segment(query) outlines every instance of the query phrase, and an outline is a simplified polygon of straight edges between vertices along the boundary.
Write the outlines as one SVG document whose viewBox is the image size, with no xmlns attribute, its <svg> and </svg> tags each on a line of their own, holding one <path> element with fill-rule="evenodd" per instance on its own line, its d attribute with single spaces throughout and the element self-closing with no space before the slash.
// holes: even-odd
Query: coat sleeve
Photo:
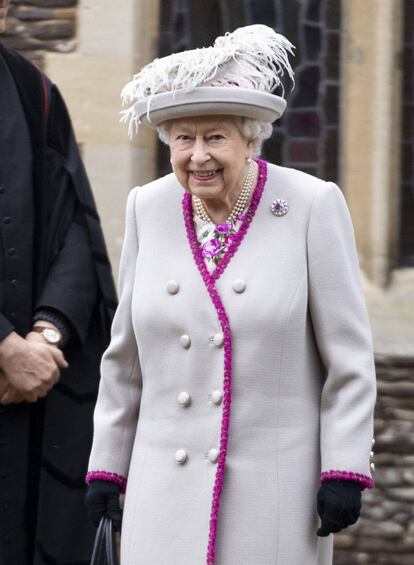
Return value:
<svg viewBox="0 0 414 565">
<path fill-rule="evenodd" d="M 74 216 L 73 220 L 67 232 L 62 246 L 50 267 L 39 299 L 36 306 L 36 311 L 47 309 L 54 311 L 63 316 L 63 321 L 69 321 L 71 330 L 74 330 L 82 345 L 86 341 L 93 311 L 96 303 L 98 292 L 97 283 L 91 247 L 87 230 L 79 210 Z M 39 315 L 34 318 L 39 320 Z"/>
<path fill-rule="evenodd" d="M 321 396 L 320 445 L 321 450 L 322 482 L 334 479 L 348 479 L 357 481 L 364 487 L 373 487 L 370 469 L 370 454 L 373 436 L 373 416 L 376 394 L 376 383 L 372 336 L 361 283 L 361 279 L 352 223 L 344 197 L 339 188 L 334 183 L 323 183 L 314 198 L 310 216 L 308 233 L 309 308 L 318 348 L 326 373 Z"/>
<path fill-rule="evenodd" d="M 7 337 L 10 333 L 14 331 L 14 327 L 4 315 L 0 312 L 0 341 L 1 341 Z"/>
<path fill-rule="evenodd" d="M 111 332 L 111 342 L 103 357 L 101 365 L 101 379 L 97 403 L 94 416 L 94 437 L 86 482 L 96 479 L 112 480 L 125 487 L 138 418 L 142 384 L 137 345 L 133 329 L 131 307 L 138 250 L 138 245 L 135 215 L 135 200 L 137 192 L 136 187 L 129 195 L 127 205 L 125 234 L 120 264 L 119 285 L 120 302 L 115 314 Z"/>
</svg>

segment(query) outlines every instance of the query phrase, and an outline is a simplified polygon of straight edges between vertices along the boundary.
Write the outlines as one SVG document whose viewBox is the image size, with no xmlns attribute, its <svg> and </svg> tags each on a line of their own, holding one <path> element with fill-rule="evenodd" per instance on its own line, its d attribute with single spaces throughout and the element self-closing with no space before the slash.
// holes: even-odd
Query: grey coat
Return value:
<svg viewBox="0 0 414 565">
<path fill-rule="evenodd" d="M 219 516 L 216 564 L 221 565 L 329 565 L 332 561 L 332 538 L 317 538 L 316 496 L 321 471 L 347 470 L 370 475 L 369 457 L 372 439 L 375 380 L 371 334 L 362 291 L 353 231 L 345 200 L 339 188 L 295 170 L 268 165 L 268 179 L 257 212 L 239 249 L 216 284 L 230 321 L 233 347 L 233 395 L 227 463 Z M 222 404 L 214 401 L 223 384 L 223 351 L 216 336 L 220 333 L 219 319 L 192 257 L 184 228 L 181 204 L 183 190 L 173 174 L 132 191 L 128 199 L 126 227 L 120 274 L 120 302 L 112 329 L 112 341 L 102 361 L 102 377 L 95 417 L 95 434 L 89 469 L 110 471 L 128 477 L 122 538 L 122 565 L 199 565 L 205 563 L 212 492 L 217 465 L 208 457 L 219 444 Z M 269 210 L 275 198 L 283 198 L 291 207 L 286 215 L 277 218 Z M 236 292 L 232 285 L 237 278 L 245 282 L 244 292 Z M 190 397 L 189 403 L 180 404 L 178 396 L 185 391 Z M 186 462 L 176 463 L 181 450 L 185 450 Z M 175 293 L 169 292 L 173 280 L 176 284 Z"/>
</svg>

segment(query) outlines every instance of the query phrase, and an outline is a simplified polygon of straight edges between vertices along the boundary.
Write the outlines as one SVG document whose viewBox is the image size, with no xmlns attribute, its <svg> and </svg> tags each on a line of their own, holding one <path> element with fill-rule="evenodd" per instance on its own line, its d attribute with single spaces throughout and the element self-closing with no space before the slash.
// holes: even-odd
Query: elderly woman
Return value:
<svg viewBox="0 0 414 565">
<path fill-rule="evenodd" d="M 282 115 L 286 102 L 272 93 L 285 69 L 292 76 L 288 59 L 291 43 L 265 26 L 254 25 L 217 39 L 213 47 L 171 55 L 147 65 L 126 88 L 124 97 L 134 102 L 125 117 L 158 128 L 159 135 L 170 147 L 173 173 L 130 192 L 120 274 L 120 303 L 112 328 L 112 341 L 102 361 L 102 379 L 95 415 L 95 435 L 89 467 L 86 503 L 95 524 L 106 511 L 120 527 L 119 493 L 126 491 L 121 542 L 121 565 L 327 565 L 332 563 L 332 534 L 357 520 L 362 489 L 373 486 L 370 469 L 375 379 L 370 329 L 363 297 L 351 221 L 342 193 L 335 184 L 255 158 L 263 141 L 271 135 L 271 123 Z"/>
</svg>

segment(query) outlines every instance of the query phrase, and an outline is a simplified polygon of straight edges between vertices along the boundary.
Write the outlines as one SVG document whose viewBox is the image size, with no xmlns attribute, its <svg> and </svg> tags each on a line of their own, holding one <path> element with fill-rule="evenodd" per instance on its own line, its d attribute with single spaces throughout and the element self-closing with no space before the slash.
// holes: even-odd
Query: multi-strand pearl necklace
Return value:
<svg viewBox="0 0 414 565">
<path fill-rule="evenodd" d="M 225 223 L 230 223 L 237 219 L 237 216 L 245 210 L 249 200 L 255 177 L 256 169 L 253 161 L 251 160 L 246 178 L 241 191 L 233 209 Z M 209 216 L 201 200 L 196 195 L 193 198 L 195 212 L 197 216 L 205 222 L 208 223 L 214 224 L 213 220 Z"/>
</svg>

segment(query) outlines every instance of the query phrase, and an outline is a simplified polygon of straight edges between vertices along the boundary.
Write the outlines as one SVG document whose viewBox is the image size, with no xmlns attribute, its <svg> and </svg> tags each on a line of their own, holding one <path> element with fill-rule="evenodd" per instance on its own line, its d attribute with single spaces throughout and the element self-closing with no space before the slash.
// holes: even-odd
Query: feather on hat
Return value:
<svg viewBox="0 0 414 565">
<path fill-rule="evenodd" d="M 293 54 L 294 47 L 284 36 L 277 33 L 268 26 L 258 24 L 243 27 L 216 39 L 213 46 L 180 52 L 155 60 L 143 68 L 123 89 L 121 95 L 123 104 L 130 104 L 129 108 L 122 113 L 122 121 L 129 123 L 129 134 L 141 123 L 154 127 L 163 121 L 179 116 L 207 114 L 227 114 L 244 115 L 261 119 L 260 107 L 264 110 L 263 121 L 273 121 L 281 116 L 286 105 L 284 99 L 271 93 L 279 86 L 284 94 L 281 78 L 285 70 L 294 85 L 294 74 L 289 61 L 288 54 Z"/>
</svg>

